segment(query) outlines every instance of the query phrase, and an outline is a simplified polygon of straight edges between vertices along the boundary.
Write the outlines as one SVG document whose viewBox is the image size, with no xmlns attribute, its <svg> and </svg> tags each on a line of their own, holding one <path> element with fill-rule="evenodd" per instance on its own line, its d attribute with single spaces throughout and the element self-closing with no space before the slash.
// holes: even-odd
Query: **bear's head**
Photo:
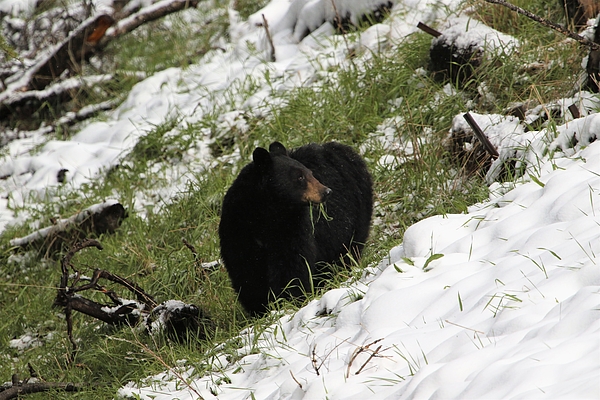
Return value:
<svg viewBox="0 0 600 400">
<path fill-rule="evenodd" d="M 260 175 L 261 179 L 269 196 L 285 204 L 294 205 L 315 203 L 316 204 L 323 202 L 331 192 L 331 189 L 325 186 L 314 177 L 312 171 L 301 163 L 289 157 L 287 150 L 280 142 L 273 142 L 269 147 L 268 151 L 263 148 L 256 148 L 253 153 L 254 166 Z"/>
</svg>

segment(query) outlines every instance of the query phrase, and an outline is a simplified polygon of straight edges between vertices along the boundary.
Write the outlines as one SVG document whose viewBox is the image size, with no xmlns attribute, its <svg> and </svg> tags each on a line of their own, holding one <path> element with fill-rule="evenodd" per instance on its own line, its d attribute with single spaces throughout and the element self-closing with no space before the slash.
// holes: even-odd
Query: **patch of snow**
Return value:
<svg viewBox="0 0 600 400">
<path fill-rule="evenodd" d="M 83 221 L 92 215 L 100 212 L 104 209 L 119 203 L 117 200 L 111 199 L 102 203 L 96 204 L 69 218 L 58 220 L 54 225 L 38 230 L 33 233 L 22 238 L 13 239 L 9 242 L 11 246 L 23 246 L 29 243 L 46 238 L 50 234 L 64 230 L 68 227 Z"/>
<path fill-rule="evenodd" d="M 45 340 L 51 340 L 54 334 L 53 332 L 50 332 L 43 337 L 40 337 L 40 335 L 31 333 L 26 333 L 17 338 L 9 340 L 9 347 L 18 350 L 20 353 L 30 348 L 42 346 Z"/>
<path fill-rule="evenodd" d="M 519 42 L 514 37 L 502 33 L 494 29 L 475 19 L 465 16 L 460 16 L 448 20 L 447 25 L 442 31 L 442 35 L 432 41 L 432 46 L 441 41 L 455 45 L 460 50 L 482 51 L 486 54 L 498 54 L 503 53 L 510 56 L 519 46 Z"/>
<path fill-rule="evenodd" d="M 21 14 L 25 14 L 27 15 L 31 14 L 37 2 L 36 0 L 0 0 L 0 12 L 2 12 L 14 16 Z"/>
</svg>

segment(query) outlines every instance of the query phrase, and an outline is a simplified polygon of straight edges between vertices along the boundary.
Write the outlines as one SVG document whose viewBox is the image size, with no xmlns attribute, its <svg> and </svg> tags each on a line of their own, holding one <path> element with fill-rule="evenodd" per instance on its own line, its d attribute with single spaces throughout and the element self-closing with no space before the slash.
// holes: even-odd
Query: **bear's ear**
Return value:
<svg viewBox="0 0 600 400">
<path fill-rule="evenodd" d="M 266 149 L 259 147 L 254 150 L 253 155 L 253 160 L 255 165 L 261 170 L 265 170 L 269 167 L 271 166 L 272 162 L 271 157 L 269 153 Z"/>
<path fill-rule="evenodd" d="M 284 145 L 279 142 L 273 142 L 269 147 L 270 154 L 271 153 L 275 155 L 283 155 L 287 156 L 288 154 L 287 150 L 284 146 Z"/>
</svg>

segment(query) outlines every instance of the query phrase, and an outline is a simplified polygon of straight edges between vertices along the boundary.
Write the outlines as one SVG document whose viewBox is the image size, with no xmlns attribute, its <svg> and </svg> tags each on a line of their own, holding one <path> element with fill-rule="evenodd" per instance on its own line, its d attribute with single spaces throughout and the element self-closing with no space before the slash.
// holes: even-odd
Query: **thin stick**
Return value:
<svg viewBox="0 0 600 400">
<path fill-rule="evenodd" d="M 361 346 L 362 347 L 358 347 L 354 350 L 348 363 L 346 374 L 346 378 L 348 378 L 350 374 L 351 367 L 354 361 L 358 356 L 359 354 L 365 350 L 365 348 Z"/>
<path fill-rule="evenodd" d="M 482 144 L 487 152 L 493 157 L 498 158 L 499 154 L 495 148 L 488 139 L 483 132 L 471 115 L 467 111 L 463 116 L 469 125 L 473 130 L 475 134 Z"/>
<path fill-rule="evenodd" d="M 379 345 L 376 350 L 371 353 L 369 357 L 366 361 L 359 369 L 356 373 L 355 371 L 355 375 L 358 375 L 371 360 L 371 359 L 377 355 L 382 346 L 383 345 Z"/>
<path fill-rule="evenodd" d="M 297 383 L 301 390 L 303 388 L 302 384 L 297 380 L 292 371 L 293 370 L 289 370 L 291 376 L 296 383 Z"/>
<path fill-rule="evenodd" d="M 67 330 L 68 338 L 72 346 L 72 350 L 70 354 L 67 354 L 67 361 L 69 365 L 72 365 L 75 360 L 76 355 L 78 347 L 76 342 L 73 337 L 73 331 L 72 312 L 71 305 L 67 304 L 65 308 L 65 317 L 67 324 Z"/>
<path fill-rule="evenodd" d="M 263 25 L 265 29 L 267 38 L 270 46 L 270 59 L 271 63 L 276 61 L 275 53 L 275 49 L 272 38 L 270 32 L 268 22 L 264 14 L 260 14 L 262 15 L 263 23 Z"/>
<path fill-rule="evenodd" d="M 342 24 L 342 19 L 339 13 L 336 5 L 335 0 L 330 0 L 335 14 L 334 21 L 334 26 L 339 29 L 342 33 L 342 37 L 344 41 L 346 48 L 348 52 L 348 57 L 353 67 L 355 67 L 354 61 L 353 59 L 354 51 L 350 48 L 346 34 L 347 33 Z"/>
<path fill-rule="evenodd" d="M 313 367 L 318 377 L 320 375 L 319 370 L 320 367 L 317 367 L 316 352 L 316 343 L 312 350 L 312 354 L 311 361 Z"/>
<path fill-rule="evenodd" d="M 442 35 L 443 34 L 436 30 L 421 22 L 419 22 L 416 27 L 423 31 L 436 38 Z"/>
<path fill-rule="evenodd" d="M 525 16 L 547 27 L 557 31 L 562 34 L 567 36 L 589 47 L 593 50 L 600 50 L 600 45 L 591 41 L 588 39 L 576 33 L 570 31 L 557 24 L 547 20 L 534 14 L 529 11 L 522 8 L 514 5 L 504 0 L 485 0 L 486 2 L 494 4 L 498 4 L 508 8 L 513 11 Z"/>
</svg>

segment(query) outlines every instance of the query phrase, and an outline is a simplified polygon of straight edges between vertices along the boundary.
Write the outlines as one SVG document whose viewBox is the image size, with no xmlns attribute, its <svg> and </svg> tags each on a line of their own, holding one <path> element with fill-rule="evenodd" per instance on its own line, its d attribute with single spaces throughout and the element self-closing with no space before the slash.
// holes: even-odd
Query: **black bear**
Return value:
<svg viewBox="0 0 600 400">
<path fill-rule="evenodd" d="M 288 152 L 280 142 L 273 142 L 267 150 L 259 147 L 253 151 L 253 161 L 244 167 L 224 197 L 219 232 L 222 259 L 242 305 L 252 314 L 263 314 L 267 309 L 267 303 L 278 297 L 301 298 L 304 292 L 321 283 L 324 276 L 331 271 L 328 267 L 350 257 L 359 257 L 369 232 L 373 204 L 372 181 L 371 176 L 362 158 L 350 147 L 339 143 L 309 144 Z"/>
</svg>

